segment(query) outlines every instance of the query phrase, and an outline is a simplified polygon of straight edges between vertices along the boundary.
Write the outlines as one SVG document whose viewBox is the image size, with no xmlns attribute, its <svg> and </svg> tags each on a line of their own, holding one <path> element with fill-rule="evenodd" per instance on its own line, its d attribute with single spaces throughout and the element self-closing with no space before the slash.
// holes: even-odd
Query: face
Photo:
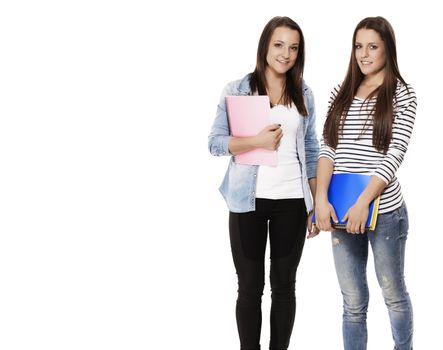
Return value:
<svg viewBox="0 0 443 350">
<path fill-rule="evenodd" d="M 274 31 L 271 37 L 266 58 L 267 64 L 266 70 L 277 75 L 283 75 L 294 66 L 297 57 L 300 40 L 300 36 L 298 31 L 285 27 L 277 27 Z"/>
<path fill-rule="evenodd" d="M 384 75 L 384 69 L 386 62 L 385 46 L 379 34 L 375 30 L 362 28 L 357 31 L 355 46 L 355 57 L 362 73 L 366 76 Z"/>
</svg>

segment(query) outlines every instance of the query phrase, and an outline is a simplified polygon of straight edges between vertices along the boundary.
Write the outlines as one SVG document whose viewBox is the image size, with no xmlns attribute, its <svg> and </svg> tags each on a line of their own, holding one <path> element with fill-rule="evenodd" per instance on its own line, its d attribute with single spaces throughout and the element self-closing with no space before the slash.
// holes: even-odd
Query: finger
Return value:
<svg viewBox="0 0 443 350">
<path fill-rule="evenodd" d="M 312 224 L 312 217 L 311 215 L 308 219 L 307 226 L 308 231 L 311 232 L 315 226 L 315 225 Z"/>
<path fill-rule="evenodd" d="M 349 220 L 346 224 L 346 230 L 347 232 L 352 234 L 353 232 L 354 234 L 353 226 L 351 222 Z"/>
<path fill-rule="evenodd" d="M 349 211 L 347 211 L 343 217 L 342 220 L 342 222 L 346 222 L 349 218 Z"/>
<path fill-rule="evenodd" d="M 319 232 L 317 231 L 315 232 L 311 232 L 308 234 L 307 239 L 313 238 L 313 237 L 317 236 Z"/>
<path fill-rule="evenodd" d="M 335 224 L 336 222 L 336 224 L 339 223 L 339 221 L 336 214 L 334 209 L 332 207 L 330 214 L 331 217 Z"/>
<path fill-rule="evenodd" d="M 281 130 L 281 124 L 276 124 L 276 123 L 274 124 L 270 124 L 272 125 L 268 126 L 268 130 L 274 131 Z"/>
<path fill-rule="evenodd" d="M 312 238 L 318 235 L 320 231 L 316 226 L 317 225 L 313 225 L 312 228 L 312 230 L 310 230 L 308 235 L 307 238 Z"/>
</svg>

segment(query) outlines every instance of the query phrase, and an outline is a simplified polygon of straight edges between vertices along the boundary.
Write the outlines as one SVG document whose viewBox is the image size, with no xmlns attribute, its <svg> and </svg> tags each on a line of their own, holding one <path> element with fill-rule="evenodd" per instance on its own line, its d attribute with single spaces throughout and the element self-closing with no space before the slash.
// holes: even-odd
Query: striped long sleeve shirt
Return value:
<svg viewBox="0 0 443 350">
<path fill-rule="evenodd" d="M 394 102 L 394 118 L 392 132 L 392 139 L 386 154 L 377 150 L 372 144 L 373 126 L 373 121 L 371 113 L 376 101 L 376 97 L 368 101 L 355 97 L 350 107 L 344 123 L 342 132 L 339 134 L 338 146 L 334 149 L 325 144 L 322 138 L 319 156 L 329 158 L 334 164 L 334 173 L 357 173 L 375 175 L 385 182 L 387 186 L 381 194 L 379 210 L 379 214 L 390 212 L 400 207 L 403 201 L 400 184 L 395 175 L 396 172 L 403 160 L 409 143 L 414 124 L 417 104 L 415 92 L 410 85 L 406 86 L 398 81 Z M 332 92 L 330 103 L 335 99 L 339 90 L 339 85 Z"/>
</svg>

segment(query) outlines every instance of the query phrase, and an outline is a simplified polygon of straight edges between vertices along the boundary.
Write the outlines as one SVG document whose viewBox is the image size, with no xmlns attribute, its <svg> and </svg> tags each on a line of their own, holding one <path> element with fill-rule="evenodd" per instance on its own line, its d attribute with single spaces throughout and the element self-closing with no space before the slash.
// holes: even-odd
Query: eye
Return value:
<svg viewBox="0 0 443 350">
<path fill-rule="evenodd" d="M 371 45 L 368 47 L 372 50 L 375 50 L 379 47 L 376 45 Z"/>
<path fill-rule="evenodd" d="M 298 50 L 298 46 L 293 46 L 295 47 L 291 47 L 291 49 L 293 52 L 297 52 Z"/>
<path fill-rule="evenodd" d="M 355 44 L 354 48 L 357 49 L 361 49 L 362 47 L 362 45 L 360 44 Z"/>
<path fill-rule="evenodd" d="M 282 44 L 280 43 L 274 43 L 274 47 L 281 48 L 282 46 Z"/>
</svg>

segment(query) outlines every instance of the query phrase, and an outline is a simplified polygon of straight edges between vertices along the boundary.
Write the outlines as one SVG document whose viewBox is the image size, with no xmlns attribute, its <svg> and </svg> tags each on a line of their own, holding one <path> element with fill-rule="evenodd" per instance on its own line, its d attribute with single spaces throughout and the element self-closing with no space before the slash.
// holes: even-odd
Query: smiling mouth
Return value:
<svg viewBox="0 0 443 350">
<path fill-rule="evenodd" d="M 372 64 L 372 62 L 366 61 L 360 61 L 362 65 L 367 65 Z"/>
</svg>

